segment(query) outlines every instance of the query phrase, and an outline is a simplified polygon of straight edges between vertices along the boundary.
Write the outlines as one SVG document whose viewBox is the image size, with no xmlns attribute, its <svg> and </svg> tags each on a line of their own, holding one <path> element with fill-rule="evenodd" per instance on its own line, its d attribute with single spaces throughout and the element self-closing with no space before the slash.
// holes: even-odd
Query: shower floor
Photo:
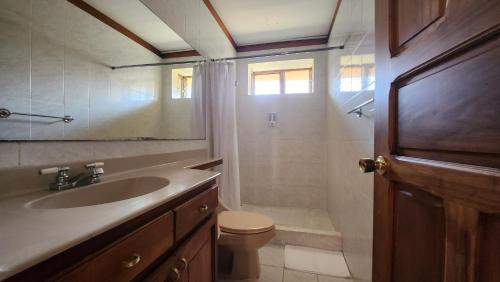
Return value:
<svg viewBox="0 0 500 282">
<path fill-rule="evenodd" d="M 326 211 L 326 210 L 283 207 L 265 206 L 250 205 L 244 204 L 240 208 L 245 211 L 261 213 L 268 216 L 273 219 L 276 227 L 276 236 L 273 240 L 273 243 L 283 245 L 287 244 L 317 248 L 335 251 L 342 251 L 341 234 L 336 231 Z"/>
</svg>

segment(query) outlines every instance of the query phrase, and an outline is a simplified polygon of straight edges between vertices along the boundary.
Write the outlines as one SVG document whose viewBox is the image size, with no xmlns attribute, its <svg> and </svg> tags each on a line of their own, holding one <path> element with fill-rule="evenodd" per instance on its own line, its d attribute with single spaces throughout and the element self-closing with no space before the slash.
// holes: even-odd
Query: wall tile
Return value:
<svg viewBox="0 0 500 282">
<path fill-rule="evenodd" d="M 237 108 L 242 202 L 258 205 L 266 205 L 296 207 L 307 207 L 326 208 L 326 185 L 327 181 L 326 170 L 326 88 L 327 68 L 325 62 L 326 54 L 317 53 L 313 54 L 239 61 L 237 65 L 238 83 L 237 91 L 238 97 L 238 110 Z M 315 57 L 315 92 L 311 94 L 283 96 L 248 96 L 248 63 L 271 60 L 288 60 L 308 57 Z M 275 112 L 277 116 L 277 126 L 272 128 L 268 127 L 268 116 L 269 112 Z"/>
<path fill-rule="evenodd" d="M 31 139 L 36 140 L 62 140 L 64 136 L 64 123 L 62 120 L 50 118 L 38 117 L 31 117 Z M 60 116 L 64 116 L 64 105 L 55 103 L 49 103 L 38 100 L 31 100 L 31 112 L 34 114 L 47 115 Z"/>
<path fill-rule="evenodd" d="M 65 105 L 64 110 L 64 115 L 68 115 L 73 117 L 74 119 L 72 122 L 64 124 L 64 139 L 69 140 L 85 140 L 89 138 L 90 134 L 89 109 L 88 107 L 84 106 Z"/>
<path fill-rule="evenodd" d="M 1 159 L 0 164 L 0 168 L 14 167 L 18 165 L 19 163 L 19 145 L 18 143 L 10 142 L 4 142 L 0 143 L 0 153 Z"/>
<path fill-rule="evenodd" d="M 25 139 L 30 139 L 30 117 L 26 116 L 11 115 L 8 119 L 0 119 L 0 139 L 8 140 Z M 0 96 L 0 105 L 8 109 L 12 112 L 30 113 L 30 100 L 26 98 L 16 98 Z"/>
<path fill-rule="evenodd" d="M 30 25 L 31 5 L 30 1 L 20 1 L 16 3 L 13 1 L 0 1 L 0 43 L 0 73 L 0 97 L 30 98 L 30 58 L 31 54 L 30 35 Z"/>
<path fill-rule="evenodd" d="M 72 162 L 83 160 L 88 160 L 92 159 L 92 147 L 90 143 L 84 142 L 24 142 L 20 144 L 20 165 L 23 166 L 46 165 L 56 165 L 61 163 Z"/>
<path fill-rule="evenodd" d="M 346 115 L 347 111 L 367 100 L 374 97 L 373 91 L 351 92 L 340 92 L 340 56 L 349 56 L 363 54 L 374 54 L 374 48 L 371 34 L 373 26 L 373 4 L 368 1 L 361 0 L 342 3 L 333 31 L 334 36 L 330 40 L 330 44 L 344 40 L 346 47 L 343 51 L 335 52 L 330 52 L 328 58 L 328 85 L 329 93 L 327 101 L 328 139 L 328 175 L 327 204 L 329 214 L 336 229 L 342 233 L 343 249 L 347 263 L 355 281 L 371 281 L 373 213 L 373 174 L 360 174 L 357 165 L 359 158 L 368 157 L 373 157 L 374 120 L 373 105 L 369 106 L 364 109 L 365 114 L 361 119 L 354 115 Z M 349 35 L 349 40 L 346 42 L 339 34 Z"/>
</svg>

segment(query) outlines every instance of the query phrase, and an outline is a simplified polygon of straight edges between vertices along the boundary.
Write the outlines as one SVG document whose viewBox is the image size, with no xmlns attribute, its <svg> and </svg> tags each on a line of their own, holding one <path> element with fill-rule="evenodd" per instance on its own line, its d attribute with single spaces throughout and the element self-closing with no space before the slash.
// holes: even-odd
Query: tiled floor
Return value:
<svg viewBox="0 0 500 282">
<path fill-rule="evenodd" d="M 291 270 L 284 267 L 284 247 L 276 245 L 269 244 L 260 250 L 261 275 L 258 280 L 254 280 L 251 282 L 352 282 L 352 279 L 346 279 L 303 272 Z"/>
<path fill-rule="evenodd" d="M 308 229 L 321 231 L 334 232 L 335 230 L 327 213 L 325 210 L 315 209 L 292 208 L 284 207 L 262 206 L 249 205 L 245 204 L 241 208 L 246 211 L 256 212 L 264 214 L 272 218 L 276 225 L 291 227 L 298 227 L 304 229 Z"/>
</svg>

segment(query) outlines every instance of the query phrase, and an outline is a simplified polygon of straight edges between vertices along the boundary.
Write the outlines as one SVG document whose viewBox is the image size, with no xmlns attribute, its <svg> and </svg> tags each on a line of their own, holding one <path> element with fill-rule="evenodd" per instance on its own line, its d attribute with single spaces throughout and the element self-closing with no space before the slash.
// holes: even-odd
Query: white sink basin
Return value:
<svg viewBox="0 0 500 282">
<path fill-rule="evenodd" d="M 74 188 L 63 192 L 59 192 L 33 201 L 27 204 L 27 207 L 34 209 L 52 209 L 71 208 L 97 205 L 119 201 L 141 196 L 148 194 L 163 188 L 169 184 L 169 180 L 161 177 L 138 177 L 119 180 L 111 182 L 100 183 L 92 185 L 86 187 Z"/>
</svg>

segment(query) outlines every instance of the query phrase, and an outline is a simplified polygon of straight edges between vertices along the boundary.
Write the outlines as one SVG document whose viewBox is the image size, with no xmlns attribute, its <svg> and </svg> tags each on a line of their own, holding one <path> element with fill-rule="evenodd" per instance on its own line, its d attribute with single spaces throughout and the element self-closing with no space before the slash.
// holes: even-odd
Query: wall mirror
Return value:
<svg viewBox="0 0 500 282">
<path fill-rule="evenodd" d="M 190 53 L 196 55 L 196 51 L 138 0 L 70 0 L 33 0 L 29 1 L 0 1 L 0 86 L 0 140 L 87 140 L 204 139 L 204 133 L 193 130 L 191 120 L 194 115 L 191 96 L 191 65 L 161 66 L 120 69 L 110 69 L 114 66 L 163 62 L 177 53 Z"/>
</svg>

